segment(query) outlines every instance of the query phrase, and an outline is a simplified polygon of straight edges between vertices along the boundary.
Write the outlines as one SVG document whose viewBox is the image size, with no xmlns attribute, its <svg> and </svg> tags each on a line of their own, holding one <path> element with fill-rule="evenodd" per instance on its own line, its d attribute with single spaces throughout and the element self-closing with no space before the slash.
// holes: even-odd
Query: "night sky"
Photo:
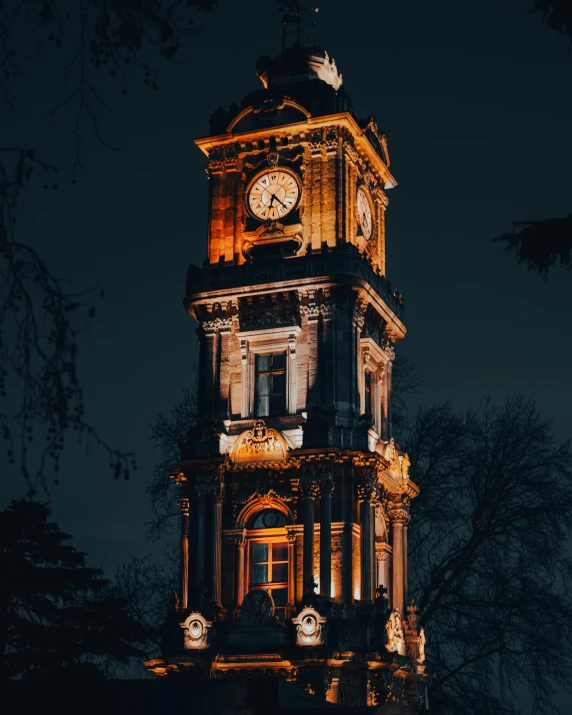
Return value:
<svg viewBox="0 0 572 715">
<path fill-rule="evenodd" d="M 556 434 L 563 439 L 572 434 L 572 273 L 556 268 L 546 284 L 490 240 L 511 227 L 511 220 L 565 216 L 571 211 L 572 127 L 572 58 L 565 39 L 546 28 L 538 15 L 529 13 L 529 0 L 478 3 L 376 2 L 347 3 L 323 0 L 311 41 L 322 44 L 335 59 L 359 116 L 374 115 L 388 138 L 392 171 L 399 185 L 389 193 L 387 220 L 387 275 L 404 296 L 408 334 L 400 349 L 414 360 L 425 379 L 421 403 L 450 398 L 457 407 L 477 406 L 485 394 L 498 401 L 518 393 L 534 396 L 543 415 L 554 419 Z M 31 190 L 21 205 L 19 237 L 37 247 L 58 275 L 71 279 L 77 289 L 97 284 L 106 290 L 92 329 L 81 342 L 80 372 L 86 392 L 87 418 L 113 446 L 136 452 L 140 470 L 130 482 L 114 481 L 102 453 L 86 457 L 78 447 L 68 449 L 59 486 L 52 491 L 54 513 L 63 529 L 74 535 L 76 547 L 88 552 L 91 563 L 112 571 L 128 554 L 145 554 L 156 548 L 143 539 L 149 509 L 144 489 L 154 461 L 148 430 L 158 412 L 167 412 L 193 380 L 196 351 L 195 325 L 182 308 L 187 264 L 202 263 L 206 255 L 207 182 L 204 157 L 192 140 L 207 134 L 209 114 L 220 104 L 226 107 L 260 85 L 254 72 L 257 55 L 280 52 L 281 26 L 274 2 L 221 0 L 219 11 L 201 23 L 203 29 L 182 62 L 160 67 L 158 93 L 147 89 L 135 78 L 125 98 L 110 80 L 105 91 L 113 111 L 101 113 L 101 132 L 122 151 L 112 152 L 99 145 L 86 126 L 83 168 L 76 186 L 62 178 L 58 191 Z M 41 118 L 64 92 L 58 67 L 43 74 L 40 66 L 23 85 L 22 117 L 2 111 L 4 141 L 30 145 L 62 165 L 72 159 L 71 116 L 66 113 L 54 123 Z M 17 471 L 2 464 L 1 507 L 26 491 Z"/>
</svg>

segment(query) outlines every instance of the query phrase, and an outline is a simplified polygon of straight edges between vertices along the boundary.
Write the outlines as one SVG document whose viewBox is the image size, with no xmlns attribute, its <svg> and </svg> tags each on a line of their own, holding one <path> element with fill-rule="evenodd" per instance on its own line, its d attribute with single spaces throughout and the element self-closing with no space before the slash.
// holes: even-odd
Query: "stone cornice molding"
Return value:
<svg viewBox="0 0 572 715">
<path fill-rule="evenodd" d="M 384 277 L 376 273 L 355 247 L 350 244 L 344 244 L 325 252 L 313 253 L 270 264 L 260 259 L 250 264 L 227 266 L 222 267 L 213 265 L 203 269 L 195 268 L 189 270 L 190 277 L 187 287 L 187 296 L 184 302 L 189 313 L 200 320 L 211 319 L 203 309 L 205 305 L 223 300 L 234 303 L 247 296 L 261 295 L 273 290 L 286 291 L 299 289 L 302 283 L 308 292 L 329 289 L 334 285 L 345 286 L 360 290 L 385 322 L 392 325 L 392 338 L 401 339 L 406 333 L 405 327 L 401 321 L 404 313 L 402 302 Z"/>
<path fill-rule="evenodd" d="M 195 143 L 209 159 L 218 161 L 218 157 L 212 153 L 216 150 L 221 152 L 220 159 L 232 160 L 233 149 L 227 154 L 229 146 L 234 145 L 238 151 L 239 156 L 243 153 L 251 154 L 254 146 L 261 139 L 267 139 L 269 132 L 275 135 L 286 136 L 297 139 L 297 143 L 306 143 L 311 140 L 313 133 L 316 129 L 327 130 L 333 128 L 336 133 L 343 133 L 344 143 L 351 139 L 362 161 L 366 161 L 370 170 L 385 188 L 393 188 L 397 183 L 383 159 L 367 137 L 368 127 L 362 129 L 352 115 L 348 111 L 324 116 L 308 117 L 298 122 L 292 123 L 287 127 L 265 128 L 233 134 L 229 132 L 219 135 L 196 139 Z"/>
</svg>

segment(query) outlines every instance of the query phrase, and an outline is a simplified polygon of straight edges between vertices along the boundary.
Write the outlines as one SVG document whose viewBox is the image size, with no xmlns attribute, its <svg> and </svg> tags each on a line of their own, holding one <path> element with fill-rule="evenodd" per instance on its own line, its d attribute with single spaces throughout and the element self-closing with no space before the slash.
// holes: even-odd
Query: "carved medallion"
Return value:
<svg viewBox="0 0 572 715">
<path fill-rule="evenodd" d="M 303 609 L 296 617 L 292 619 L 292 623 L 296 626 L 296 645 L 301 646 L 316 646 L 324 644 L 325 626 L 326 618 L 320 615 L 315 609 L 309 607 Z"/>
<path fill-rule="evenodd" d="M 212 623 L 208 621 L 199 613 L 193 612 L 186 618 L 184 622 L 179 624 L 184 632 L 184 648 L 193 650 L 204 649 L 208 647 L 208 636 Z"/>
<path fill-rule="evenodd" d="M 239 435 L 231 452 L 230 459 L 234 462 L 276 461 L 286 459 L 288 451 L 288 445 L 286 440 L 280 432 L 272 428 L 268 428 L 263 420 L 256 420 L 252 428 Z"/>
</svg>

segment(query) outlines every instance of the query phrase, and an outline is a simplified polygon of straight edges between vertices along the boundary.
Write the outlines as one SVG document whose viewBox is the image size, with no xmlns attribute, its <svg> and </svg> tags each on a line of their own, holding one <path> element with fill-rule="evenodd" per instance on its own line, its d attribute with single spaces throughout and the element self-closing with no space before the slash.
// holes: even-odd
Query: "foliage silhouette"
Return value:
<svg viewBox="0 0 572 715">
<path fill-rule="evenodd" d="M 509 251 L 515 250 L 518 260 L 518 264 L 525 263 L 529 270 L 538 271 L 545 281 L 548 275 L 549 269 L 559 261 L 561 266 L 567 269 L 572 269 L 572 215 L 567 217 L 532 221 L 521 221 L 513 223 L 513 231 L 501 235 L 492 240 L 496 242 L 502 242 L 506 244 L 504 250 Z"/>
<path fill-rule="evenodd" d="M 515 251 L 518 264 L 525 263 L 529 270 L 539 272 L 543 279 L 547 280 L 549 269 L 559 261 L 561 266 L 569 270 L 572 269 L 572 215 L 561 218 L 550 218 L 542 220 L 522 220 L 513 222 L 513 231 L 504 233 L 492 240 L 496 242 L 504 242 L 506 251 Z M 533 5 L 533 11 L 539 12 L 548 26 L 559 33 L 565 35 L 572 46 L 572 0 L 537 0 Z"/>
<path fill-rule="evenodd" d="M 193 37 L 196 12 L 211 12 L 218 0 L 120 0 L 110 3 L 93 0 L 44 0 L 40 2 L 7 1 L 0 3 L 0 99 L 6 108 L 20 109 L 21 100 L 35 97 L 36 86 L 33 81 L 42 72 L 49 74 L 41 80 L 55 82 L 60 76 L 65 94 L 54 105 L 48 116 L 69 123 L 73 149 L 69 164 L 57 165 L 36 150 L 34 137 L 25 145 L 0 145 L 0 398 L 4 399 L 0 415 L 0 431 L 6 443 L 9 463 L 17 464 L 32 493 L 39 486 L 47 490 L 46 473 L 59 472 L 62 452 L 69 434 L 75 432 L 89 445 L 95 445 L 107 452 L 114 477 L 129 477 L 135 466 L 132 454 L 112 448 L 84 418 L 84 395 L 78 375 L 78 336 L 87 329 L 95 314 L 96 293 L 92 290 L 75 292 L 48 267 L 44 246 L 40 251 L 17 237 L 17 212 L 24 193 L 38 180 L 46 190 L 57 190 L 59 179 L 75 181 L 82 164 L 82 148 L 87 133 L 109 149 L 116 149 L 103 137 L 98 112 L 109 109 L 106 95 L 118 85 L 126 95 L 130 80 L 138 74 L 146 86 L 157 90 L 156 60 L 171 61 Z"/>
<path fill-rule="evenodd" d="M 12 678 L 99 677 L 107 676 L 117 662 L 127 663 L 130 658 L 144 655 L 154 632 L 129 614 L 125 599 L 118 597 L 100 570 L 86 567 L 85 556 L 68 543 L 71 537 L 61 531 L 57 524 L 50 521 L 51 512 L 48 505 L 31 500 L 18 500 L 0 513 L 0 681 Z"/>
</svg>

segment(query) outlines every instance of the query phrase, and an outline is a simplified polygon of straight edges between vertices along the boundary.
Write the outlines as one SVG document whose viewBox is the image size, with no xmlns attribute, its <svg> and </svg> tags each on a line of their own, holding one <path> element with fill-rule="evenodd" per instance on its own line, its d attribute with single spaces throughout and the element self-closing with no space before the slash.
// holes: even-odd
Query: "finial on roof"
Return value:
<svg viewBox="0 0 572 715">
<path fill-rule="evenodd" d="M 278 0 L 279 9 L 281 14 L 283 30 L 282 31 L 282 51 L 286 48 L 290 29 L 294 30 L 295 38 L 295 42 L 294 47 L 298 48 L 302 47 L 302 38 L 305 28 L 314 27 L 317 22 L 305 16 L 318 14 L 320 8 L 314 7 L 308 7 L 308 0 Z"/>
</svg>

